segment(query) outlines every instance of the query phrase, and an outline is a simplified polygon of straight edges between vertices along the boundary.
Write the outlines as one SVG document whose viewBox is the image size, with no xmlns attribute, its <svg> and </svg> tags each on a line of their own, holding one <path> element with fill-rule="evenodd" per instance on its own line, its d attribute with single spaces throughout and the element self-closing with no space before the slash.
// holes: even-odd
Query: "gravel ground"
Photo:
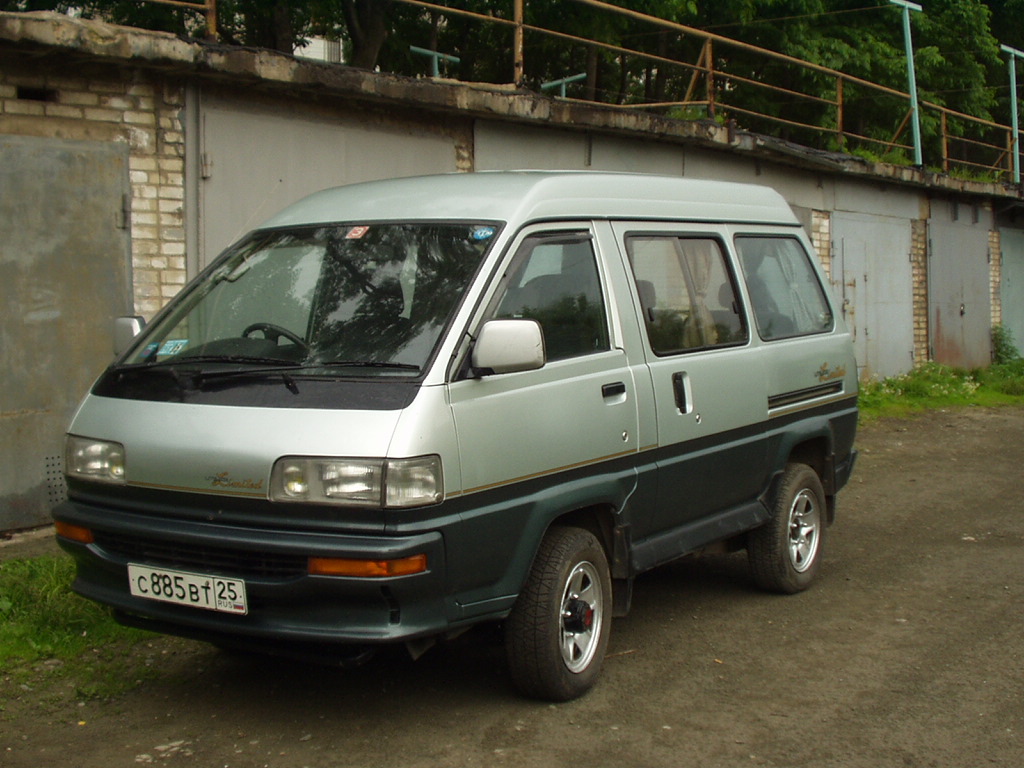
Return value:
<svg viewBox="0 0 1024 768">
<path fill-rule="evenodd" d="M 750 586 L 744 554 L 688 559 L 645 575 L 637 582 L 633 613 L 613 624 L 610 653 L 597 688 L 578 702 L 554 705 L 524 700 L 512 694 L 495 633 L 476 630 L 413 663 L 398 655 L 381 657 L 356 671 L 342 671 L 271 659 L 232 656 L 198 643 L 155 636 L 135 649 L 154 674 L 113 699 L 87 699 L 42 663 L 28 684 L 0 675 L 0 765 L 11 768 L 53 765 L 113 767 L 145 764 L 247 767 L 252 766 L 527 766 L 804 767 L 1020 767 L 1024 762 L 1024 483 L 1024 409 L 935 411 L 914 420 L 879 422 L 860 430 L 860 460 L 831 529 L 821 581 L 806 593 L 787 597 L 759 593 Z M 27 556 L 53 550 L 52 538 L 36 535 L 0 545 L 0 557 Z"/>
</svg>

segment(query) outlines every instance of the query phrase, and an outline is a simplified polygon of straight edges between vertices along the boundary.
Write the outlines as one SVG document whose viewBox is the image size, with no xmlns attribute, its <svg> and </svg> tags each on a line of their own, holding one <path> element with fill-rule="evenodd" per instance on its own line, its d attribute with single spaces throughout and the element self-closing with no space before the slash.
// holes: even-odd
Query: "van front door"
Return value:
<svg viewBox="0 0 1024 768">
<path fill-rule="evenodd" d="M 501 541 L 513 558 L 530 560 L 539 537 L 554 515 L 599 504 L 622 505 L 635 486 L 633 459 L 638 447 L 635 383 L 624 352 L 613 343 L 604 276 L 598 266 L 592 233 L 577 226 L 573 231 L 534 230 L 521 236 L 505 266 L 503 281 L 489 303 L 483 319 L 530 318 L 541 324 L 546 350 L 546 365 L 536 370 L 463 379 L 451 383 L 449 391 L 459 442 L 462 495 L 472 495 L 457 535 L 466 539 L 448 546 L 449 556 L 463 561 L 451 566 L 455 591 L 471 596 L 475 588 L 483 595 L 496 593 L 493 584 L 502 582 L 508 562 L 480 543 Z M 508 583 L 508 595 L 517 592 L 520 584 Z"/>
</svg>

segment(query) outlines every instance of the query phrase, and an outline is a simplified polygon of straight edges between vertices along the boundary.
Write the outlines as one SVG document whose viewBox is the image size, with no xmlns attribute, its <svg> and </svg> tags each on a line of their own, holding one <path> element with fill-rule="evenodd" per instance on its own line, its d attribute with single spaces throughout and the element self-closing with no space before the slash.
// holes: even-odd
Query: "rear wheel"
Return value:
<svg viewBox="0 0 1024 768">
<path fill-rule="evenodd" d="M 761 527 L 751 532 L 748 537 L 748 554 L 753 577 L 758 586 L 768 590 L 786 593 L 800 592 L 810 586 L 817 576 L 822 558 L 826 527 L 826 511 L 825 498 L 820 479 L 812 468 L 804 464 L 794 463 L 788 465 L 778 486 L 772 506 L 772 517 Z"/>
<path fill-rule="evenodd" d="M 579 528 L 552 528 L 543 541 L 528 579 L 506 623 L 506 646 L 513 683 L 526 695 L 553 701 L 568 701 L 585 693 L 596 681 L 606 649 L 610 630 L 612 589 L 607 560 L 603 549 L 593 533 Z"/>
</svg>

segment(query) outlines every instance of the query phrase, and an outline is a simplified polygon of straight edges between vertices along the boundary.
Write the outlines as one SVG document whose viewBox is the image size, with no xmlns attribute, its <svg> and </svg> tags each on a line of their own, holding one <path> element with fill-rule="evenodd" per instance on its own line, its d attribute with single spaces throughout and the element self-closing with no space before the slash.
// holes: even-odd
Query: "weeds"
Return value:
<svg viewBox="0 0 1024 768">
<path fill-rule="evenodd" d="M 868 421 L 883 416 L 902 416 L 933 408 L 976 406 L 1024 405 L 1024 361 L 1018 357 L 1015 361 L 994 365 L 988 368 L 970 371 L 934 363 L 928 363 L 908 373 L 862 384 L 859 402 L 862 420 Z"/>
<path fill-rule="evenodd" d="M 886 152 L 880 154 L 863 147 L 857 147 L 848 151 L 851 155 L 872 163 L 883 163 L 901 166 L 908 166 L 912 165 L 912 160 L 901 150 L 894 150 Z"/>
<path fill-rule="evenodd" d="M 0 562 L 0 665 L 9 675 L 28 675 L 35 664 L 41 662 L 75 678 L 80 696 L 87 697 L 111 694 L 134 682 L 138 674 L 126 679 L 118 662 L 124 651 L 150 635 L 117 625 L 110 616 L 109 610 L 74 594 L 69 588 L 74 576 L 74 563 L 68 556 L 43 556 L 29 559 L 17 559 Z"/>
<path fill-rule="evenodd" d="M 1007 328 L 1001 325 L 994 325 L 991 334 L 993 353 L 993 362 L 997 365 L 1007 364 L 1021 359 L 1020 353 L 1015 345 L 1012 332 Z"/>
</svg>

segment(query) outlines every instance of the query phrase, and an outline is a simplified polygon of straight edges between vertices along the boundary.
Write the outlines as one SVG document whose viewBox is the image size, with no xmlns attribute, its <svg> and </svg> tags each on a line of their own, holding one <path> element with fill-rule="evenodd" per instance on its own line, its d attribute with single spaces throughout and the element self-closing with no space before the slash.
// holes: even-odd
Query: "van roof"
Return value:
<svg viewBox="0 0 1024 768">
<path fill-rule="evenodd" d="M 503 221 L 527 222 L 571 218 L 677 220 L 742 223 L 799 224 L 781 195 L 771 188 L 752 185 L 641 174 L 595 172 L 497 171 L 426 176 L 367 182 L 324 190 L 297 202 L 265 223 L 264 228 L 307 224 L 393 220 Z"/>
</svg>

